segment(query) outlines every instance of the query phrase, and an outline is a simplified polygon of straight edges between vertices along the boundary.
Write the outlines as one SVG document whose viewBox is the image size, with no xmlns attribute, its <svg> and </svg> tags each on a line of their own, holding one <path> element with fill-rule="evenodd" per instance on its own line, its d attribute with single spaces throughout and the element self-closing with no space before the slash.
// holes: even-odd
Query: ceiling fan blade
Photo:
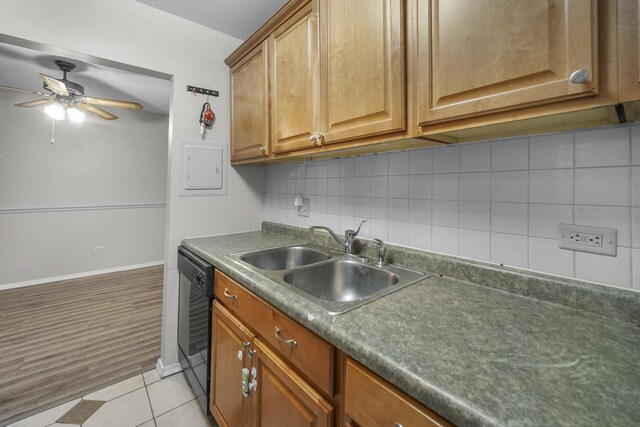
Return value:
<svg viewBox="0 0 640 427">
<path fill-rule="evenodd" d="M 117 100 L 100 98 L 90 97 L 83 97 L 83 101 L 87 102 L 94 105 L 120 108 L 127 109 L 138 110 L 142 110 L 143 108 L 141 104 L 134 102 Z"/>
<path fill-rule="evenodd" d="M 118 116 L 112 114 L 106 111 L 87 103 L 77 103 L 76 107 L 93 114 L 103 119 L 108 120 L 113 120 L 118 119 Z"/>
<path fill-rule="evenodd" d="M 0 89 L 12 90 L 15 91 L 31 93 L 38 95 L 45 96 L 52 96 L 51 94 L 47 94 L 40 91 L 31 90 L 1 85 L 0 84 Z"/>
<path fill-rule="evenodd" d="M 53 78 L 44 74 L 40 73 L 40 76 L 50 90 L 51 90 L 55 93 L 61 96 L 69 96 L 66 86 L 62 81 Z"/>
<path fill-rule="evenodd" d="M 47 105 L 52 103 L 56 101 L 53 99 L 36 99 L 38 100 L 34 100 L 22 103 L 16 104 L 13 106 L 27 108 L 31 108 L 43 105 Z"/>
</svg>

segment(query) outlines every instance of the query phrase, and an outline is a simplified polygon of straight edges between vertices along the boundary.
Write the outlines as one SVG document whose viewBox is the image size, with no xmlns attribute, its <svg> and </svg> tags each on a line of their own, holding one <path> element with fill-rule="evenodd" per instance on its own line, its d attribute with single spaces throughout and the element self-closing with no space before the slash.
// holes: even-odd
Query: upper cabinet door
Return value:
<svg viewBox="0 0 640 427">
<path fill-rule="evenodd" d="M 571 98 L 598 94 L 597 43 L 597 12 L 595 0 L 415 0 L 414 40 L 417 44 L 416 72 L 417 86 L 417 120 L 419 125 L 534 105 L 554 102 Z"/>
<path fill-rule="evenodd" d="M 619 49 L 618 58 L 618 66 L 619 92 L 620 102 L 634 101 L 640 99 L 640 33 L 639 29 L 640 23 L 640 0 L 618 0 L 618 9 L 619 36 L 618 45 Z"/>
<path fill-rule="evenodd" d="M 375 135 L 404 130 L 405 126 L 404 109 L 405 92 L 403 0 L 323 0 L 321 4 L 321 60 L 324 142 L 329 143 L 339 142 L 364 136 Z"/>
<path fill-rule="evenodd" d="M 266 42 L 259 45 L 231 68 L 231 161 L 264 157 L 269 155 L 268 135 L 269 131 L 268 112 L 268 82 Z"/>
<path fill-rule="evenodd" d="M 315 142 L 311 137 L 318 131 L 319 101 L 318 55 L 318 30 L 316 2 L 312 1 L 281 26 L 270 37 L 270 64 L 272 135 L 271 137 L 273 152 L 277 153 L 313 147 Z"/>
</svg>

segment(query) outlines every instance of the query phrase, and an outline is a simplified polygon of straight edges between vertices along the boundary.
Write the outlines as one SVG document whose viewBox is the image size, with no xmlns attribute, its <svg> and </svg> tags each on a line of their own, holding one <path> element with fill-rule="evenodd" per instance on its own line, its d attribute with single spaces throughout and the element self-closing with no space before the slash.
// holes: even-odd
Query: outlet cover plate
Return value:
<svg viewBox="0 0 640 427">
<path fill-rule="evenodd" d="M 560 224 L 558 238 L 559 248 L 611 256 L 616 256 L 617 252 L 617 230 L 607 228 L 583 226 L 579 225 Z"/>
</svg>

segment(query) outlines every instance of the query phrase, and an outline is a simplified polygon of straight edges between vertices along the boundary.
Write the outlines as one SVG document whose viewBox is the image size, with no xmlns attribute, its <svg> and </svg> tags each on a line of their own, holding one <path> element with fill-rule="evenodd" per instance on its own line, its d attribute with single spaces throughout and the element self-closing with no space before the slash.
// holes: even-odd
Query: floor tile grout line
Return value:
<svg viewBox="0 0 640 427">
<path fill-rule="evenodd" d="M 145 393 L 146 393 L 149 404 L 150 410 L 151 410 L 152 418 L 154 421 L 154 425 L 155 423 L 155 415 L 151 401 L 147 386 L 145 386 Z"/>
<path fill-rule="evenodd" d="M 165 415 L 175 410 L 192 402 L 198 399 L 195 397 L 190 400 L 179 405 L 174 408 L 163 413 L 158 415 L 159 416 L 154 417 L 154 419 Z"/>
</svg>

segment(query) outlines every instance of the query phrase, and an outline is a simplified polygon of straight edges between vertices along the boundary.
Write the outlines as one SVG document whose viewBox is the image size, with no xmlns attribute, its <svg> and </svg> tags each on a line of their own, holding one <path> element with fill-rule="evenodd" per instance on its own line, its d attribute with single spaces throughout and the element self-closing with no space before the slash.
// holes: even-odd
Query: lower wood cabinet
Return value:
<svg viewBox="0 0 640 427">
<path fill-rule="evenodd" d="M 453 425 L 425 407 L 404 394 L 393 386 L 351 359 L 347 359 L 345 377 L 345 399 L 344 403 L 345 419 L 345 425 L 353 427 L 383 426 L 396 427 L 409 427 L 418 426 L 422 427 L 451 426 Z"/>
</svg>

